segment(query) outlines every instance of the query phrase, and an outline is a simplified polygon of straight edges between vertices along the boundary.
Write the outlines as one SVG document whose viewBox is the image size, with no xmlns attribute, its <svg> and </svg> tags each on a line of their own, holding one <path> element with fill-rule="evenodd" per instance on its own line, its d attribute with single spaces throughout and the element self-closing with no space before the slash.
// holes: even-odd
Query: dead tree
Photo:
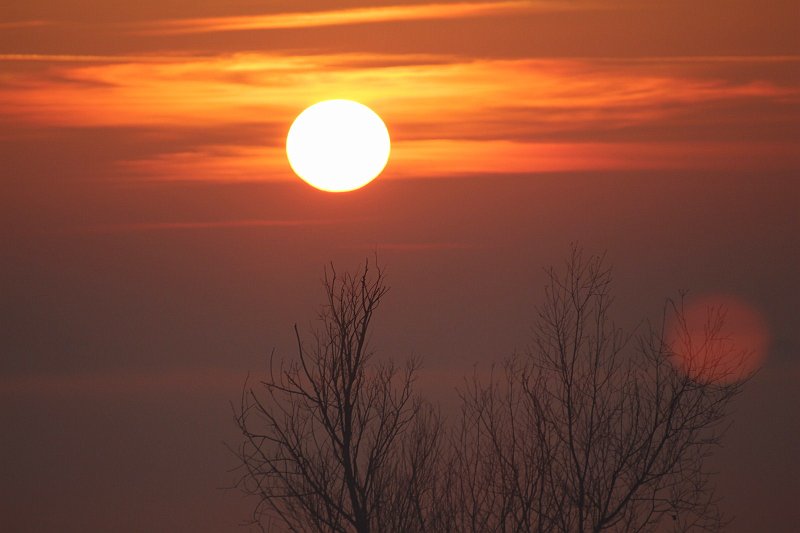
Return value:
<svg viewBox="0 0 800 533">
<path fill-rule="evenodd" d="M 237 451 L 243 471 L 238 485 L 258 498 L 253 522 L 279 530 L 369 533 L 381 531 L 439 531 L 441 520 L 434 504 L 440 490 L 438 474 L 441 462 L 441 422 L 437 411 L 414 395 L 413 384 L 419 361 L 411 359 L 401 371 L 391 363 L 375 363 L 368 341 L 372 318 L 387 290 L 381 268 L 370 268 L 369 262 L 355 275 L 337 273 L 332 267 L 324 272 L 325 301 L 316 327 L 308 339 L 303 339 L 296 325 L 297 356 L 277 363 L 271 358 L 267 379 L 254 386 L 245 385 L 240 404 L 235 408 L 236 421 L 244 439 Z"/>
<path fill-rule="evenodd" d="M 681 353 L 681 360 L 713 361 L 731 355 L 720 351 L 721 313 L 711 314 L 704 342 L 692 346 L 680 306 L 668 303 L 663 321 L 629 336 L 616 327 L 611 319 L 610 272 L 599 256 L 586 259 L 574 248 L 563 272 L 549 269 L 544 303 L 537 311 L 532 344 L 525 353 L 513 356 L 487 379 L 472 378 L 462 392 L 462 419 L 453 436 L 453 467 L 459 474 L 449 501 L 454 507 L 455 531 L 491 532 L 712 531 L 722 528 L 706 459 L 721 439 L 727 405 L 742 387 L 707 374 L 683 371 L 670 361 L 682 350 L 705 350 L 703 357 Z M 664 323 L 677 324 L 677 333 L 667 338 Z"/>
</svg>

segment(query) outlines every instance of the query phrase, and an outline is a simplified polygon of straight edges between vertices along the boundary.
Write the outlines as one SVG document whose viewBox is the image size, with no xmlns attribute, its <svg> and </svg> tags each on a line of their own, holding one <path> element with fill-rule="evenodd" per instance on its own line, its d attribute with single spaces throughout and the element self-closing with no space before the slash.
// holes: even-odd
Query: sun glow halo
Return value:
<svg viewBox="0 0 800 533">
<path fill-rule="evenodd" d="M 310 106 L 295 119 L 288 133 L 286 146 L 287 156 L 292 169 L 299 177 L 317 189 L 330 192 L 345 192 L 360 188 L 372 181 L 381 173 L 387 164 L 390 152 L 390 140 L 388 131 L 383 121 L 374 111 L 360 103 L 348 100 L 328 100 Z"/>
</svg>

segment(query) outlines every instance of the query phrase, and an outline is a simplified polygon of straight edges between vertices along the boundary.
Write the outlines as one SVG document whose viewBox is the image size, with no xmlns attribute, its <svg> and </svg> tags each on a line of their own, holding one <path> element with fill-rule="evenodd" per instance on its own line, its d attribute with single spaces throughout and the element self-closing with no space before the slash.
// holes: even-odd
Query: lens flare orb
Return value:
<svg viewBox="0 0 800 533">
<path fill-rule="evenodd" d="M 700 296 L 687 302 L 680 316 L 672 318 L 668 326 L 668 343 L 672 348 L 674 365 L 694 380 L 705 383 L 731 383 L 741 381 L 753 375 L 763 363 L 768 351 L 769 331 L 767 323 L 757 310 L 738 297 L 726 293 Z"/>
<path fill-rule="evenodd" d="M 304 110 L 294 121 L 287 136 L 286 151 L 291 168 L 302 179 L 315 188 L 330 192 L 345 192 L 361 188 L 376 178 L 384 169 L 388 161 L 391 147 L 389 133 L 382 119 L 367 106 L 351 100 L 328 100 L 313 105 Z"/>
</svg>

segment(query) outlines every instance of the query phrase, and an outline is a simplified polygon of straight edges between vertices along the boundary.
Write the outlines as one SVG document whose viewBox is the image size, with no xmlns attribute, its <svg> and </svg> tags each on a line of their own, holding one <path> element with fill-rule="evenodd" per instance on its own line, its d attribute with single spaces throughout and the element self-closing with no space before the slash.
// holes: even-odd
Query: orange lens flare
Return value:
<svg viewBox="0 0 800 533">
<path fill-rule="evenodd" d="M 695 381 L 706 383 L 734 383 L 744 380 L 758 370 L 766 357 L 769 340 L 768 326 L 758 311 L 739 298 L 731 295 L 707 295 L 689 301 L 671 320 L 668 329 L 667 340 L 672 352 L 672 361 L 675 366 Z"/>
</svg>

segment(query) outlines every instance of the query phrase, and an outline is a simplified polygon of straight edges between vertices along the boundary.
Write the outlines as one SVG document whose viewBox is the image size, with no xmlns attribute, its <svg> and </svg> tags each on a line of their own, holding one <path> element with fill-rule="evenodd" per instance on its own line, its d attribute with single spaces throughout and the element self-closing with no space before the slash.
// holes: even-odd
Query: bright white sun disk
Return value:
<svg viewBox="0 0 800 533">
<path fill-rule="evenodd" d="M 297 175 L 315 188 L 331 192 L 346 192 L 362 187 L 378 176 L 387 164 L 390 152 L 390 140 L 388 130 L 379 116 L 368 107 L 350 100 L 329 100 L 312 105 L 301 113 L 295 120 L 288 133 L 286 150 L 290 165 Z"/>
</svg>

